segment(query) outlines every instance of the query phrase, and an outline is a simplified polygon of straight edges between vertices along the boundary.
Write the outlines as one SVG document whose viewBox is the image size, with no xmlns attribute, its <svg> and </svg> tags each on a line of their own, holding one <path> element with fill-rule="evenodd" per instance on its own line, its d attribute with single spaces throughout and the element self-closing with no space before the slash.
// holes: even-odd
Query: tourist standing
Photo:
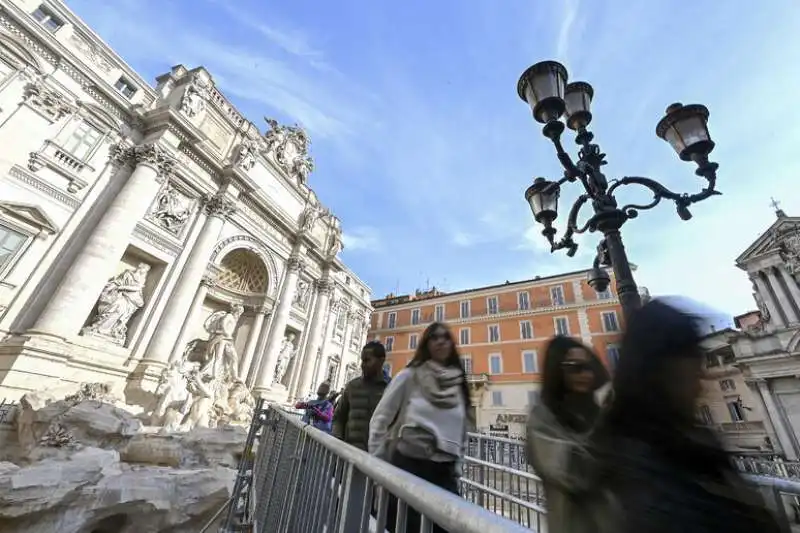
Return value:
<svg viewBox="0 0 800 533">
<path fill-rule="evenodd" d="M 361 355 L 361 365 L 362 375 L 346 384 L 339 398 L 333 419 L 333 435 L 341 440 L 366 451 L 368 444 L 370 420 L 387 386 L 387 382 L 383 374 L 383 367 L 386 357 L 384 345 L 377 341 L 370 341 L 363 347 Z"/>
<path fill-rule="evenodd" d="M 318 388 L 317 395 L 317 399 L 307 402 L 298 402 L 295 406 L 296 409 L 304 409 L 305 413 L 302 419 L 303 422 L 309 424 L 318 429 L 327 433 L 331 433 L 334 408 L 333 402 L 329 399 L 330 387 L 330 383 L 324 382 Z"/>
<path fill-rule="evenodd" d="M 614 379 L 614 402 L 595 433 L 596 447 L 604 459 L 602 485 L 609 488 L 618 504 L 608 516 L 607 531 L 617 533 L 777 533 L 781 529 L 765 507 L 760 495 L 739 476 L 713 432 L 698 425 L 695 418 L 697 400 L 701 390 L 701 375 L 704 358 L 700 345 L 700 335 L 694 318 L 658 300 L 653 300 L 635 313 L 628 322 Z"/>
<path fill-rule="evenodd" d="M 394 377 L 376 410 L 370 424 L 369 449 L 371 453 L 416 476 L 455 494 L 459 494 L 459 481 L 465 448 L 470 409 L 466 376 L 450 331 L 443 323 L 432 323 L 423 333 L 415 354 L 408 367 Z M 418 531 L 420 526 L 420 514 L 409 507 L 407 518 L 407 531 Z M 396 499 L 390 496 L 387 520 L 387 530 L 394 531 L 396 512 Z M 446 531 L 438 526 L 434 526 L 433 533 Z"/>
<path fill-rule="evenodd" d="M 605 366 L 591 350 L 571 337 L 557 336 L 550 341 L 545 353 L 540 402 L 531 409 L 527 426 L 526 454 L 536 473 L 542 478 L 546 498 L 548 530 L 554 533 L 596 533 L 601 508 L 593 504 L 598 495 L 596 491 L 596 462 L 589 445 L 589 437 L 598 422 L 609 376 Z"/>
</svg>

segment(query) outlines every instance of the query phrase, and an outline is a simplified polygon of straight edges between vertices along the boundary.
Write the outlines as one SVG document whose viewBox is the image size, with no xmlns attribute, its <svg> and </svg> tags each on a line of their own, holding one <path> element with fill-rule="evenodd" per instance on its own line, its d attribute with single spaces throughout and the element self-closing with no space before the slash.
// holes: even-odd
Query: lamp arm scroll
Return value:
<svg viewBox="0 0 800 533">
<path fill-rule="evenodd" d="M 627 185 L 638 185 L 649 189 L 653 194 L 653 200 L 647 204 L 627 204 L 620 209 L 630 218 L 635 218 L 639 211 L 652 209 L 660 203 L 663 198 L 674 202 L 679 216 L 682 220 L 689 220 L 692 216 L 687 207 L 712 196 L 722 194 L 713 188 L 713 182 L 709 181 L 709 187 L 705 188 L 699 193 L 690 195 L 686 193 L 676 193 L 652 178 L 632 176 L 616 180 L 608 189 L 609 196 L 619 187 Z"/>
</svg>

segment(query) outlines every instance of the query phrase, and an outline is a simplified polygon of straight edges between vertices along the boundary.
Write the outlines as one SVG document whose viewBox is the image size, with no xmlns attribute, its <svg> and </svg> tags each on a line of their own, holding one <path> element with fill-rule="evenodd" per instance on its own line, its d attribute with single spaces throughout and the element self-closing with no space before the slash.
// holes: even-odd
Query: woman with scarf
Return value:
<svg viewBox="0 0 800 533">
<path fill-rule="evenodd" d="M 458 494 L 461 465 L 465 449 L 467 428 L 470 421 L 470 405 L 465 373 L 450 331 L 443 323 L 432 323 L 423 333 L 414 357 L 405 369 L 397 374 L 388 386 L 371 419 L 369 441 L 369 451 L 400 468 L 448 491 Z M 407 520 L 407 531 L 419 531 L 420 517 L 418 513 L 409 509 Z M 390 497 L 386 529 L 393 532 L 396 509 L 395 499 Z M 436 525 L 433 533 L 446 531 Z"/>
<path fill-rule="evenodd" d="M 603 476 L 600 483 L 612 493 L 618 505 L 609 513 L 605 531 L 617 533 L 777 533 L 781 529 L 765 507 L 760 495 L 740 478 L 713 432 L 698 425 L 695 418 L 697 398 L 701 391 L 701 375 L 704 357 L 695 318 L 658 300 L 653 300 L 632 315 L 622 341 L 621 356 L 614 377 L 614 402 L 595 434 L 596 449 L 603 459 Z"/>
<path fill-rule="evenodd" d="M 588 444 L 590 435 L 597 424 L 608 388 L 609 374 L 599 358 L 585 346 L 569 337 L 557 336 L 552 339 L 546 349 L 540 403 L 534 406 L 528 419 L 526 447 L 527 458 L 543 481 L 546 499 L 548 530 L 554 533 L 596 533 L 601 506 L 596 505 L 595 475 L 596 465 Z"/>
</svg>

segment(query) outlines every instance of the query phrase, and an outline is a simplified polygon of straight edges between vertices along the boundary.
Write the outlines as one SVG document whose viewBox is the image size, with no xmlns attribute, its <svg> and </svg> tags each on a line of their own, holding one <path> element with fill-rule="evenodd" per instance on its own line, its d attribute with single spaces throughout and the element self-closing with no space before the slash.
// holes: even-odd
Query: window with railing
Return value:
<svg viewBox="0 0 800 533">
<path fill-rule="evenodd" d="M 460 356 L 461 363 L 463 367 L 466 374 L 472 374 L 473 372 L 472 358 L 469 354 Z"/>
<path fill-rule="evenodd" d="M 461 328 L 459 332 L 459 344 L 462 345 L 469 345 L 470 343 L 470 335 L 471 331 L 470 328 Z"/>
<path fill-rule="evenodd" d="M 526 291 L 518 293 L 518 310 L 530 310 L 530 297 L 529 292 Z"/>
<path fill-rule="evenodd" d="M 740 400 L 736 400 L 732 401 L 728 401 L 727 405 L 732 422 L 742 422 L 746 420 L 745 413 L 742 404 Z"/>
<path fill-rule="evenodd" d="M 555 286 L 550 288 L 551 299 L 552 305 L 556 306 L 560 306 L 565 304 L 565 300 L 563 287 L 559 285 L 560 286 Z"/>
<path fill-rule="evenodd" d="M 500 329 L 499 325 L 495 324 L 496 325 L 488 325 L 488 334 L 489 342 L 495 343 L 500 341 Z"/>
<path fill-rule="evenodd" d="M 492 296 L 487 298 L 487 314 L 497 314 L 499 310 L 498 304 L 498 300 L 497 296 Z"/>
<path fill-rule="evenodd" d="M 533 330 L 531 321 L 527 320 L 522 320 L 524 321 L 520 321 L 520 338 L 524 340 L 528 340 L 533 338 Z"/>
<path fill-rule="evenodd" d="M 471 307 L 470 302 L 469 300 L 465 300 L 460 302 L 460 318 L 465 319 L 465 318 L 469 318 L 471 313 Z"/>
</svg>

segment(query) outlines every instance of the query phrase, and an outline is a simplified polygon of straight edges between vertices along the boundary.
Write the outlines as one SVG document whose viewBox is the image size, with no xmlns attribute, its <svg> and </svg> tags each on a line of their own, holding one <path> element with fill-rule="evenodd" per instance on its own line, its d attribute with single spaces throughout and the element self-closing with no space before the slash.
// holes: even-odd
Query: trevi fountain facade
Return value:
<svg viewBox="0 0 800 533">
<path fill-rule="evenodd" d="M 0 399 L 21 400 L 15 428 L 2 434 L 27 450 L 12 463 L 0 463 L 0 532 L 2 528 L 5 464 L 19 468 L 33 460 L 61 461 L 98 443 L 81 442 L 80 431 L 58 421 L 33 431 L 29 413 L 73 399 L 57 419 L 86 400 L 123 412 L 130 435 L 182 435 L 247 427 L 257 398 L 284 404 L 307 396 L 324 380 L 337 389 L 358 373 L 359 350 L 365 340 L 370 313 L 370 289 L 341 262 L 342 228 L 340 220 L 320 202 L 309 185 L 314 166 L 306 131 L 268 118 L 262 128 L 247 120 L 216 87 L 213 76 L 202 67 L 190 69 L 178 65 L 157 78 L 154 88 L 138 75 L 60 1 L 0 0 L 0 337 Z M 75 452 L 57 457 L 29 451 L 65 447 Z"/>
</svg>

